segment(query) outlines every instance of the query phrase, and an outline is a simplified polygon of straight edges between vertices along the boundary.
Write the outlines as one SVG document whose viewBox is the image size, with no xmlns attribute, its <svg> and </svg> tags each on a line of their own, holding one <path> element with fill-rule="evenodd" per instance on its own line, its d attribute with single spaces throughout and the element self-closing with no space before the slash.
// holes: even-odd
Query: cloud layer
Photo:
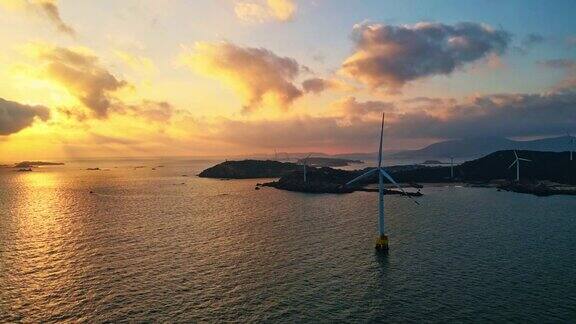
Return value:
<svg viewBox="0 0 576 324">
<path fill-rule="evenodd" d="M 354 97 L 348 97 L 336 102 L 332 105 L 338 112 L 344 116 L 349 119 L 354 119 L 375 118 L 377 119 L 381 117 L 383 112 L 392 112 L 396 111 L 394 103 L 379 101 L 367 101 L 363 102 L 359 101 Z"/>
<path fill-rule="evenodd" d="M 343 123 L 339 118 L 303 116 L 295 119 L 275 120 L 244 121 L 227 119 L 221 120 L 216 128 L 216 132 L 211 135 L 211 139 L 247 149 L 271 149 L 275 148 L 290 149 L 304 149 L 314 147 L 336 149 L 349 149 L 355 147 L 362 151 L 375 142 L 371 141 L 377 138 L 379 123 L 369 121 L 354 123 Z"/>
<path fill-rule="evenodd" d="M 296 60 L 286 57 L 281 57 L 266 49 L 262 48 L 241 47 L 229 42 L 210 43 L 206 42 L 196 43 L 193 51 L 182 56 L 184 62 L 196 71 L 202 74 L 222 81 L 236 90 L 244 99 L 243 111 L 248 112 L 255 110 L 265 104 L 272 104 L 285 109 L 303 94 L 293 82 L 302 69 Z"/>
<path fill-rule="evenodd" d="M 260 23 L 274 20 L 284 22 L 292 20 L 297 10 L 297 6 L 294 0 L 265 0 L 239 1 L 241 0 L 235 2 L 235 12 L 238 18 L 244 21 L 252 23 Z"/>
<path fill-rule="evenodd" d="M 99 118 L 106 118 L 112 105 L 111 100 L 111 94 L 128 84 L 124 81 L 118 79 L 102 66 L 101 66 L 97 57 L 89 53 L 67 48 L 46 46 L 40 49 L 38 56 L 40 60 L 45 64 L 44 73 L 46 77 L 56 81 L 66 88 L 69 92 L 81 101 L 86 107 L 90 109 L 94 117 Z"/>
<path fill-rule="evenodd" d="M 416 112 L 412 112 L 399 115 L 391 126 L 390 132 L 399 137 L 422 138 L 461 138 L 495 136 L 513 137 L 557 135 L 576 128 L 576 115 L 574 109 L 576 105 L 576 92 L 562 92 L 539 94 L 500 94 L 475 97 L 466 102 L 448 105 L 443 107 L 435 105 Z"/>
<path fill-rule="evenodd" d="M 269 149 L 281 147 L 285 149 L 302 150 L 313 148 L 347 151 L 363 151 L 372 149 L 377 140 L 380 120 L 382 111 L 386 111 L 386 129 L 387 143 L 427 143 L 433 140 L 500 136 L 505 137 L 552 136 L 576 129 L 576 115 L 573 110 L 576 105 L 576 92 L 558 92 L 545 94 L 501 94 L 474 97 L 458 103 L 451 99 L 425 98 L 417 98 L 417 102 L 407 102 L 413 108 L 406 108 L 404 102 L 360 101 L 353 97 L 349 97 L 332 104 L 335 114 L 331 116 L 302 116 L 277 120 L 240 120 L 222 119 L 212 126 L 213 131 L 208 133 L 208 141 L 221 142 L 245 149 Z"/>
<path fill-rule="evenodd" d="M 492 54 L 498 55 L 503 53 L 509 45 L 511 37 L 507 32 L 500 30 L 495 30 L 488 26 L 482 24 L 466 22 L 453 25 L 449 25 L 438 23 L 420 23 L 413 25 L 405 25 L 397 26 L 365 23 L 355 26 L 352 37 L 355 43 L 355 52 L 345 60 L 342 66 L 342 71 L 347 75 L 373 88 L 384 88 L 395 91 L 410 81 L 435 75 L 447 75 L 469 63 L 485 58 Z"/>
<path fill-rule="evenodd" d="M 75 35 L 74 29 L 67 24 L 62 20 L 58 6 L 56 0 L 27 0 L 31 7 L 45 15 L 53 24 L 59 31 L 73 36 Z"/>
<path fill-rule="evenodd" d="M 34 106 L 24 105 L 16 102 L 4 100 L 5 99 L 0 98 L 0 135 L 7 135 L 12 134 L 32 125 L 36 117 L 41 120 L 45 121 L 50 117 L 49 111 L 46 107 L 40 106 Z"/>
</svg>

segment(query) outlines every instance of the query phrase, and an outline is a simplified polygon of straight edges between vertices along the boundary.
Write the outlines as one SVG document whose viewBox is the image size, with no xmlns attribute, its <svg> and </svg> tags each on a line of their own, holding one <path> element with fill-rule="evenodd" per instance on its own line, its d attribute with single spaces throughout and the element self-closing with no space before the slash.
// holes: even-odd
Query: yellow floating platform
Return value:
<svg viewBox="0 0 576 324">
<path fill-rule="evenodd" d="M 389 248 L 388 243 L 389 241 L 387 236 L 386 235 L 382 235 L 377 238 L 375 248 L 380 251 L 388 251 Z"/>
</svg>

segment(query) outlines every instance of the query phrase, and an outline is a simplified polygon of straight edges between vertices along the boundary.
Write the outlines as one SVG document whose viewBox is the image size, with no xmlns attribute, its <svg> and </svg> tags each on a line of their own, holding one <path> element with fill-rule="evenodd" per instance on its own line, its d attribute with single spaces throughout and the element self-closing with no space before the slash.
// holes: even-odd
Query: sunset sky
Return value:
<svg viewBox="0 0 576 324">
<path fill-rule="evenodd" d="M 375 151 L 380 112 L 387 111 L 386 149 L 413 149 L 439 140 L 483 136 L 504 136 L 514 138 L 536 138 L 576 132 L 576 1 L 485 1 L 457 0 L 453 1 L 245 0 L 0 0 L 0 38 L 4 46 L 0 54 L 0 162 L 25 159 L 145 156 L 221 156 L 278 151 L 342 153 Z"/>
</svg>

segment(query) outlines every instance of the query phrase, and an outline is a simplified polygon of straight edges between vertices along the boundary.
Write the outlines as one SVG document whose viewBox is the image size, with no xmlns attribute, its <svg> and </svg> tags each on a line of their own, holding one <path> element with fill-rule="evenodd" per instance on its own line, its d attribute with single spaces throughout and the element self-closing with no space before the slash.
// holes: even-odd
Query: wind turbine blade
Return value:
<svg viewBox="0 0 576 324">
<path fill-rule="evenodd" d="M 305 165 L 308 163 L 308 160 L 312 154 L 311 152 L 309 155 L 305 157 L 302 161 L 302 164 Z"/>
<path fill-rule="evenodd" d="M 363 179 L 367 178 L 375 173 L 376 173 L 377 169 L 373 169 L 361 175 L 346 183 L 345 186 L 348 186 L 357 182 Z"/>
<path fill-rule="evenodd" d="M 385 114 L 383 111 L 381 126 L 380 142 L 379 147 L 378 164 L 378 168 L 380 168 L 382 163 L 382 154 L 383 138 L 383 134 L 384 122 Z"/>
<path fill-rule="evenodd" d="M 521 161 L 532 162 L 532 161 L 527 159 L 521 158 L 518 159 Z"/>
<path fill-rule="evenodd" d="M 516 159 L 518 159 L 518 156 L 516 150 L 513 151 Z"/>
<path fill-rule="evenodd" d="M 379 169 L 382 175 L 386 178 L 398 188 L 404 195 L 410 199 L 415 203 L 418 205 L 419 205 L 419 203 L 405 192 L 403 188 L 385 171 L 383 169 Z"/>
<path fill-rule="evenodd" d="M 513 167 L 517 162 L 517 160 L 513 160 L 515 161 L 509 166 L 509 169 Z"/>
</svg>

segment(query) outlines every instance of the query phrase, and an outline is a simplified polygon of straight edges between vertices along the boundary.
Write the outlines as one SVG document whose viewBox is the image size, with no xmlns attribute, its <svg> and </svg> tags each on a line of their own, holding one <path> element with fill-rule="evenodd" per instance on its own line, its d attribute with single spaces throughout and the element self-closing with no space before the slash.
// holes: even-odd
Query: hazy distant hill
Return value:
<svg viewBox="0 0 576 324">
<path fill-rule="evenodd" d="M 570 139 L 576 139 L 576 137 L 561 136 L 557 137 L 526 141 L 520 141 L 512 140 L 502 137 L 487 137 L 444 141 L 432 144 L 421 149 L 413 150 L 397 150 L 385 151 L 385 158 L 388 160 L 404 160 L 423 161 L 427 159 L 435 159 L 447 162 L 450 157 L 470 160 L 484 156 L 493 152 L 505 150 L 522 150 L 539 151 L 560 152 L 572 150 L 576 151 L 576 144 L 570 144 Z M 366 161 L 371 161 L 375 160 L 377 156 L 377 152 L 358 153 L 347 153 L 331 155 L 319 152 L 309 152 L 291 153 L 279 152 L 274 155 L 247 155 L 233 157 L 236 159 L 245 158 L 270 160 L 289 161 L 295 162 L 308 156 L 314 157 L 337 158 Z"/>
<path fill-rule="evenodd" d="M 441 158 L 445 159 L 449 157 L 462 158 L 470 158 L 482 156 L 496 151 L 516 149 L 523 150 L 560 152 L 564 151 L 575 150 L 575 146 L 570 144 L 570 139 L 575 137 L 562 136 L 558 137 L 527 141 L 516 141 L 501 137 L 488 137 L 471 139 L 453 140 L 436 143 L 418 150 L 412 150 L 399 152 L 391 155 L 393 158 L 402 159 L 418 159 Z"/>
<path fill-rule="evenodd" d="M 517 153 L 519 157 L 531 160 L 531 162 L 521 162 L 521 176 L 523 180 L 548 180 L 565 184 L 576 184 L 576 160 L 570 161 L 568 152 L 548 152 L 520 150 Z M 485 182 L 498 179 L 505 179 L 514 180 L 516 173 L 516 167 L 509 168 L 510 164 L 514 161 L 514 152 L 510 150 L 495 152 L 481 158 L 466 162 L 460 165 L 454 167 L 455 178 L 461 181 L 468 182 Z M 391 172 L 397 181 L 406 182 L 441 182 L 444 180 L 450 180 L 450 166 L 442 166 L 440 167 L 423 167 L 412 170 L 403 170 L 396 172 Z"/>
<path fill-rule="evenodd" d="M 517 153 L 519 157 L 531 160 L 531 162 L 521 162 L 521 172 L 522 179 L 539 180 L 547 180 L 567 184 L 576 184 L 576 160 L 571 161 L 568 152 L 543 152 L 537 151 L 519 150 Z M 457 175 L 463 179 L 469 181 L 487 181 L 495 179 L 514 179 L 516 170 L 516 167 L 509 168 L 510 164 L 514 161 L 514 155 L 513 151 L 499 151 L 478 159 L 466 162 L 459 166 L 455 167 Z"/>
</svg>

